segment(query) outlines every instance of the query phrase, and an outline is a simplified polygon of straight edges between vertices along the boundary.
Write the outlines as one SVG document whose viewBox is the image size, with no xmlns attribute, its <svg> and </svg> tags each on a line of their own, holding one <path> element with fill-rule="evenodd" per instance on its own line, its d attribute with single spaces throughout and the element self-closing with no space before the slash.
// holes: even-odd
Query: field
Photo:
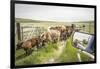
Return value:
<svg viewBox="0 0 100 69">
<path fill-rule="evenodd" d="M 23 49 L 17 50 L 15 50 L 15 62 L 16 66 L 21 65 L 26 65 L 41 64 L 56 63 L 63 63 L 76 62 L 80 62 L 79 57 L 78 59 L 77 54 L 79 50 L 73 47 L 72 42 L 72 35 L 71 37 L 67 39 L 67 40 L 63 42 L 59 41 L 56 43 L 54 43 L 48 42 L 45 47 L 43 47 L 37 50 L 33 49 L 34 50 L 31 55 L 25 55 L 25 51 Z M 45 29 L 46 31 L 48 27 L 51 26 L 66 25 L 71 26 L 71 24 L 75 24 L 77 26 L 75 27 L 81 28 L 80 32 L 88 33 L 90 34 L 94 34 L 94 25 L 93 21 L 91 21 L 85 22 L 87 21 L 81 22 L 70 22 L 72 23 L 66 22 L 57 22 L 41 21 L 36 21 L 28 20 L 30 21 L 26 20 L 25 22 L 25 19 L 21 21 L 22 20 L 17 20 L 16 18 L 16 21 L 24 24 L 28 25 L 28 23 L 35 27 L 40 27 Z M 89 58 L 91 57 L 89 57 L 83 53 L 81 51 L 80 55 L 81 59 L 81 62 L 88 61 L 94 61 Z M 15 45 L 16 45 L 18 41 L 17 33 L 15 30 Z"/>
</svg>

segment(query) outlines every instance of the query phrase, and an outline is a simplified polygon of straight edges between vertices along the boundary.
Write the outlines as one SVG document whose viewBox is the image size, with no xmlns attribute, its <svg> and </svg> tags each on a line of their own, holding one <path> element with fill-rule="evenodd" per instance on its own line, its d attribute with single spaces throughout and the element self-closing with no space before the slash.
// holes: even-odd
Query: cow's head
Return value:
<svg viewBox="0 0 100 69">
<path fill-rule="evenodd" d="M 16 46 L 17 46 L 16 49 L 17 50 L 22 48 L 22 46 L 23 42 L 21 41 L 19 42 L 18 42 Z"/>
<path fill-rule="evenodd" d="M 45 36 L 43 34 L 42 36 L 38 36 L 38 46 L 40 47 L 45 46 L 46 39 L 44 38 Z"/>
</svg>

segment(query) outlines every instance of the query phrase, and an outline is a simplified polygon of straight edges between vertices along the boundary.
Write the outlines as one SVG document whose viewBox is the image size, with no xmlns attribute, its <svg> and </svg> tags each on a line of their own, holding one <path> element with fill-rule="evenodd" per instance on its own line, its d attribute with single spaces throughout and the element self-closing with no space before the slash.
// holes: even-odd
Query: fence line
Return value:
<svg viewBox="0 0 100 69">
<path fill-rule="evenodd" d="M 44 28 L 40 27 L 35 27 L 33 23 L 33 25 L 29 23 L 28 24 L 24 23 L 17 23 L 17 30 L 18 40 L 23 41 L 25 41 L 32 38 L 32 37 L 40 35 L 44 30 Z"/>
</svg>

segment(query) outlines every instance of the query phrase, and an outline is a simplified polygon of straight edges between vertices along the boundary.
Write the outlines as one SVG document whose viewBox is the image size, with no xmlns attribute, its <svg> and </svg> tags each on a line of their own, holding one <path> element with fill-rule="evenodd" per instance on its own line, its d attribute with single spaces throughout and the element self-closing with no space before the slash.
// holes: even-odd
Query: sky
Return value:
<svg viewBox="0 0 100 69">
<path fill-rule="evenodd" d="M 94 8 L 88 8 L 74 7 L 69 7 L 65 6 L 67 7 L 58 6 L 54 6 L 40 5 L 25 4 L 15 4 L 15 16 L 16 18 L 20 18 L 31 19 L 36 20 L 51 21 L 57 21 L 58 22 L 59 21 L 68 22 L 83 21 L 88 21 L 92 20 L 93 22 L 94 18 Z"/>
</svg>

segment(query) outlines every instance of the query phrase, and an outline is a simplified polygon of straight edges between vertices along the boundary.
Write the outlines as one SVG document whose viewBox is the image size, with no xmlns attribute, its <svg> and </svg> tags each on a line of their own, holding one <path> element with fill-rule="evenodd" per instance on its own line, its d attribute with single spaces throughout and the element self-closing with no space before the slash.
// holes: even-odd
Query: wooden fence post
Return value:
<svg viewBox="0 0 100 69">
<path fill-rule="evenodd" d="M 22 28 L 21 26 L 21 40 L 25 39 L 24 38 L 23 26 Z"/>
<path fill-rule="evenodd" d="M 21 41 L 21 37 L 20 30 L 20 23 L 17 23 L 17 29 L 18 41 Z"/>
</svg>

